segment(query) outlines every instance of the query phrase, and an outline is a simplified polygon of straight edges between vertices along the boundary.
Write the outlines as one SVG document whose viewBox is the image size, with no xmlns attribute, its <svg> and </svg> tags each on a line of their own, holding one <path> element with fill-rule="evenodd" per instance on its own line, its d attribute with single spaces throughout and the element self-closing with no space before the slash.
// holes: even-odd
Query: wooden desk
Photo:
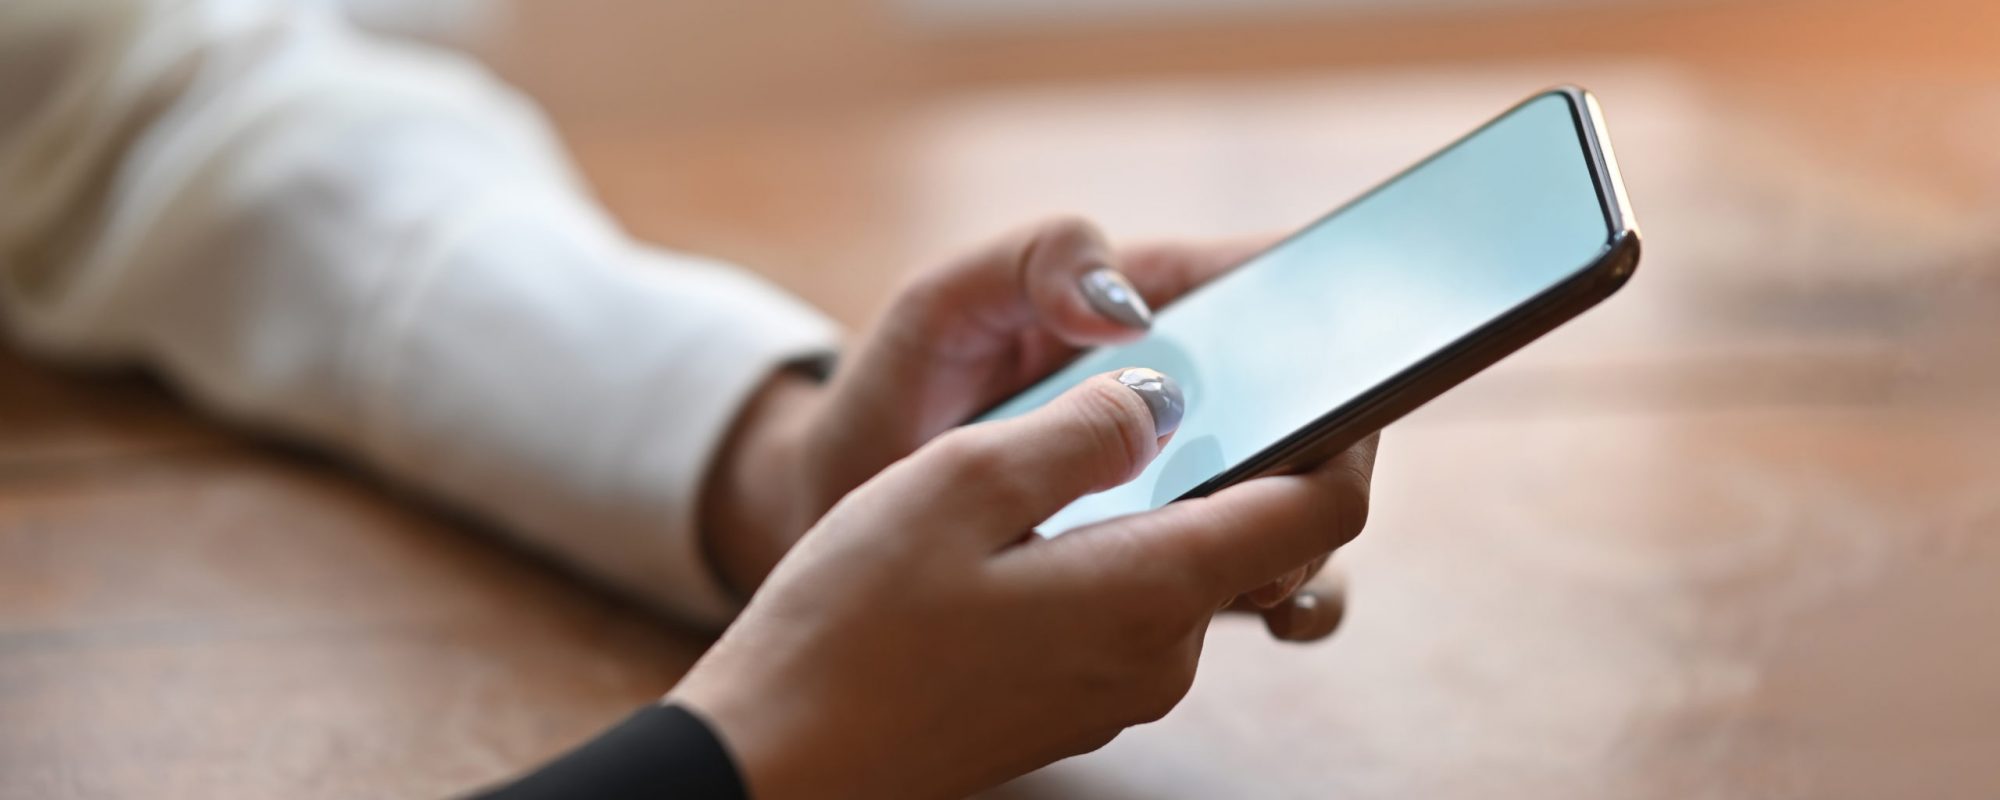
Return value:
<svg viewBox="0 0 2000 800">
<path fill-rule="evenodd" d="M 1045 212 L 1088 211 L 1123 236 L 1208 235 L 1283 227 L 1366 185 L 1549 78 L 1583 80 L 1604 92 L 1650 240 L 1642 276 L 1620 299 L 1389 432 L 1370 532 L 1342 558 L 1355 583 L 1349 624 L 1330 644 L 1278 647 L 1241 622 L 1218 624 L 1196 691 L 1168 720 L 998 791 L 996 797 L 1989 797 L 2000 784 L 2000 637 L 1992 632 L 2000 595 L 2000 431 L 1994 410 L 2000 284 L 1978 172 L 2000 164 L 1970 141 L 1948 177 L 1917 171 L 1875 135 L 1817 135 L 1811 106 L 1793 117 L 1759 113 L 1761 95 L 1671 68 L 1600 62 L 1493 73 L 1341 73 L 935 96 L 804 127 L 674 128 L 584 120 L 565 127 L 606 198 L 640 233 L 753 263 L 851 322 L 861 320 L 901 269 Z M 584 737 L 670 685 L 704 644 L 504 547 L 476 529 L 332 462 L 252 441 L 200 419 L 142 380 L 69 376 L 0 354 L 0 798 L 439 796 L 508 774 Z M 1939 114 L 1978 108 L 1940 98 Z M 1852 96 L 1820 108 L 1867 108 Z"/>
<path fill-rule="evenodd" d="M 193 417 L 155 387 L 131 380 L 94 380 L 61 375 L 0 354 L 0 797 L 310 797 L 441 796 L 491 779 L 589 734 L 672 683 L 705 644 L 639 614 L 343 467 L 246 440 Z"/>
</svg>

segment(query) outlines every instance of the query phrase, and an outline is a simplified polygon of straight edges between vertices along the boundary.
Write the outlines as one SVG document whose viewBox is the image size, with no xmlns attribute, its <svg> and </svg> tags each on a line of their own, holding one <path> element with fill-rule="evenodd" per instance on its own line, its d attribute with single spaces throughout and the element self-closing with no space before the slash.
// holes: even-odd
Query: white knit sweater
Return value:
<svg viewBox="0 0 2000 800">
<path fill-rule="evenodd" d="M 494 520 L 527 541 L 705 624 L 724 621 L 732 610 L 700 552 L 694 510 L 707 461 L 745 396 L 780 362 L 826 351 L 835 333 L 823 317 L 742 271 L 632 242 L 580 187 L 538 113 L 465 59 L 406 43 L 370 38 L 321 4 L 264 0 L 17 0 L 0 5 L 0 325 L 23 349 L 71 363 L 145 366 L 165 375 L 197 403 L 237 421 L 321 445 Z"/>
</svg>

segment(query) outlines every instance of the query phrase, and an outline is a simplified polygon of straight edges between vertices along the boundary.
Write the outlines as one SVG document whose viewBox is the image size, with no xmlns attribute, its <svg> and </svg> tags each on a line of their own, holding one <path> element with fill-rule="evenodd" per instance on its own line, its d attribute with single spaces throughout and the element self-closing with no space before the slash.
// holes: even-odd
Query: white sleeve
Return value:
<svg viewBox="0 0 2000 800">
<path fill-rule="evenodd" d="M 701 482 L 712 452 L 750 391 L 784 361 L 825 355 L 835 339 L 832 326 L 812 310 L 741 271 L 631 242 L 577 184 L 537 113 L 464 59 L 367 37 L 315 4 L 209 0 L 20 0 L 0 6 L 0 322 L 23 348 L 72 363 L 143 364 L 166 375 L 197 403 L 243 423 L 326 446 L 492 520 L 526 541 L 702 623 L 720 623 L 734 610 L 702 554 L 695 524 Z"/>
</svg>

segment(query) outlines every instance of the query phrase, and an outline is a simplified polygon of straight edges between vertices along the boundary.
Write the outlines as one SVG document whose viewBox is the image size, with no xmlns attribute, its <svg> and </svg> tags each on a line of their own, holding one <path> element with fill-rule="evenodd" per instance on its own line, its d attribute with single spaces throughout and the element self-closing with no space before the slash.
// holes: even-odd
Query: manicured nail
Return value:
<svg viewBox="0 0 2000 800">
<path fill-rule="evenodd" d="M 1304 640 L 1315 640 L 1331 634 L 1341 621 L 1343 606 L 1337 601 L 1329 603 L 1316 593 L 1308 591 L 1299 591 L 1291 599 L 1292 613 L 1291 636 Z"/>
<path fill-rule="evenodd" d="M 1102 315 L 1128 327 L 1143 329 L 1149 328 L 1152 316 L 1151 310 L 1144 299 L 1124 275 L 1106 266 L 1087 272 L 1080 280 L 1081 289 L 1090 306 Z"/>
<path fill-rule="evenodd" d="M 1310 592 L 1301 592 L 1292 596 L 1286 604 L 1266 615 L 1267 626 L 1273 636 L 1281 640 L 1294 640 L 1306 637 L 1308 632 L 1314 630 L 1319 606 L 1318 598 Z"/>
<path fill-rule="evenodd" d="M 1291 603 L 1295 629 L 1299 627 L 1305 627 L 1304 623 L 1310 623 L 1317 612 L 1319 605 L 1319 600 L 1317 596 L 1309 592 L 1298 592 L 1292 596 Z"/>
<path fill-rule="evenodd" d="M 1165 436 L 1175 431 L 1183 419 L 1185 408 L 1185 401 L 1181 388 L 1172 378 L 1155 370 L 1144 368 L 1131 368 L 1118 373 L 1117 380 L 1140 395 L 1148 407 L 1155 423 L 1156 435 Z"/>
</svg>

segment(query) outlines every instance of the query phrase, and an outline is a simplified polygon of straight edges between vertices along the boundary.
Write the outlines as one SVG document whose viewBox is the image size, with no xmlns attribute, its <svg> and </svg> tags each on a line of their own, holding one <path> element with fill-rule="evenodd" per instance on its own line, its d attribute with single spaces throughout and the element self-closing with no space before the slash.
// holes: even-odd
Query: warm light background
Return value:
<svg viewBox="0 0 2000 800">
<path fill-rule="evenodd" d="M 1882 172 L 1993 207 L 2000 159 L 1988 145 L 2000 112 L 1982 91 L 2000 81 L 2000 9 L 1976 0 L 1929 2 L 1637 0 L 1502 2 L 1116 1 L 1017 4 L 992 0 L 829 0 L 771 5 L 623 0 L 521 0 L 492 22 L 491 61 L 554 113 L 605 198 L 639 234 L 761 265 L 852 321 L 880 297 L 881 275 L 1043 214 L 1074 210 L 1104 218 L 1116 234 L 1185 235 L 1281 229 L 1334 203 L 1545 83 L 1580 82 L 1602 93 L 1623 138 L 1657 137 L 1686 161 L 1634 155 L 1631 172 L 1684 176 L 1705 157 L 1763 159 L 1726 150 L 1744 127 L 1767 139 L 1773 156 L 1842 172 L 1825 181 L 1861 183 Z M 1066 7 L 1123 11 L 1022 12 Z"/>
<path fill-rule="evenodd" d="M 547 107 L 601 197 L 637 235 L 755 268 L 859 327 L 902 273 L 1051 213 L 1086 213 L 1122 240 L 1276 232 L 1306 221 L 1546 84 L 1580 82 L 1602 96 L 1646 239 L 1645 263 L 1625 294 L 1387 432 L 1369 534 L 1339 558 L 1354 581 L 1349 624 L 1330 644 L 1280 647 L 1240 620 L 1217 626 L 1197 689 L 1171 718 L 995 793 L 1002 798 L 1988 798 L 2000 792 L 2000 291 L 2000 6 L 1984 0 L 1609 1 L 839 0 L 758 3 L 679 0 L 517 0 L 510 4 L 358 2 L 469 47 Z M 342 469 L 249 443 L 190 416 L 151 388 L 62 377 L 7 356 L 0 367 L 0 632 L 0 797 L 438 796 L 512 772 L 573 743 L 669 685 L 701 645 Z"/>
</svg>

